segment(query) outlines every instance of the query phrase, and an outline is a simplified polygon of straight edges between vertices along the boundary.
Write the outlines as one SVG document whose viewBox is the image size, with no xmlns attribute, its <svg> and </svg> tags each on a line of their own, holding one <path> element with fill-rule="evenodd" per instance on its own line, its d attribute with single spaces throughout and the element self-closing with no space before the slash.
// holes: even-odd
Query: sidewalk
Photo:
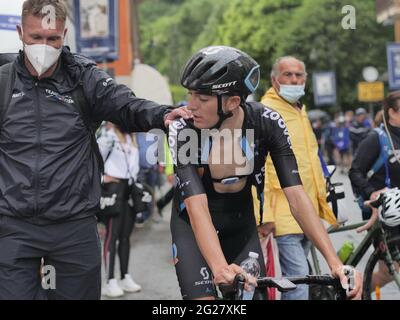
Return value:
<svg viewBox="0 0 400 320">
<path fill-rule="evenodd" d="M 132 233 L 131 238 L 131 251 L 129 267 L 129 271 L 135 281 L 142 286 L 142 291 L 137 293 L 126 294 L 118 300 L 181 300 L 180 292 L 172 259 L 172 248 L 170 230 L 169 226 L 170 218 L 171 204 L 164 209 L 162 219 L 157 213 L 155 218 L 152 217 L 146 221 L 143 228 L 135 228 Z M 119 271 L 118 258 L 115 267 L 116 272 L 116 276 L 119 276 Z M 105 283 L 104 265 L 102 270 L 103 284 Z M 108 298 L 102 296 L 102 299 L 107 300 Z"/>
</svg>

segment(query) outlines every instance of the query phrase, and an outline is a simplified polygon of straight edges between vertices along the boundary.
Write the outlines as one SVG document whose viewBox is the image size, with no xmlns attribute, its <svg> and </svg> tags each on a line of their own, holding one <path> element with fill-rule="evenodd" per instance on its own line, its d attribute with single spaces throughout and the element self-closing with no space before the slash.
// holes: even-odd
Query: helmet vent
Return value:
<svg viewBox="0 0 400 320">
<path fill-rule="evenodd" d="M 223 76 L 228 72 L 228 67 L 226 66 L 224 67 L 216 72 L 216 73 L 213 74 L 213 79 L 214 81 L 219 79 Z"/>
<path fill-rule="evenodd" d="M 185 71 L 186 75 L 188 75 L 192 74 L 193 70 L 198 66 L 203 59 L 203 57 L 199 57 L 192 63 L 191 63 L 190 67 L 186 72 Z"/>
</svg>

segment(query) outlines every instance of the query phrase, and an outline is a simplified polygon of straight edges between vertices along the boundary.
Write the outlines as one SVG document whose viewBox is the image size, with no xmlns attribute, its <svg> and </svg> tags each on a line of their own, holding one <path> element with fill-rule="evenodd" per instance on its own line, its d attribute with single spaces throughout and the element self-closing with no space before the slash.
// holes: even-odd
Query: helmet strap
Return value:
<svg viewBox="0 0 400 320">
<path fill-rule="evenodd" d="M 218 114 L 219 120 L 215 126 L 211 129 L 219 129 L 224 121 L 229 118 L 233 116 L 233 114 L 232 112 L 224 113 L 222 106 L 222 95 L 218 94 L 217 96 L 218 104 Z"/>
</svg>

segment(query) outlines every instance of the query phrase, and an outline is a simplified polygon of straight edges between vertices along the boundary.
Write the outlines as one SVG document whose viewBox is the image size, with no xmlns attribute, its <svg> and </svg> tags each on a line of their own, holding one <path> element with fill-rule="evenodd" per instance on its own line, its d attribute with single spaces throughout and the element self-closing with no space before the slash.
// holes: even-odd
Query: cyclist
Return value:
<svg viewBox="0 0 400 320">
<path fill-rule="evenodd" d="M 400 91 L 390 93 L 384 101 L 383 108 L 383 123 L 378 129 L 372 130 L 364 140 L 360 143 L 350 170 L 349 175 L 353 189 L 360 199 L 365 200 L 374 200 L 387 188 L 391 188 L 400 187 Z M 385 264 L 380 260 L 378 273 L 374 274 L 372 281 L 372 288 L 382 287 L 392 280 Z M 372 212 L 370 208 L 362 208 L 363 220 L 370 219 Z M 398 226 L 391 232 L 400 234 Z"/>
<path fill-rule="evenodd" d="M 259 103 L 245 103 L 247 96 L 256 90 L 260 77 L 259 65 L 247 54 L 237 49 L 223 46 L 213 46 L 199 50 L 187 63 L 180 82 L 189 91 L 188 108 L 193 114 L 193 121 L 177 120 L 171 124 L 168 139 L 175 167 L 177 184 L 171 221 L 174 260 L 182 297 L 186 299 L 213 299 L 215 292 L 213 283 L 231 283 L 236 274 L 244 272 L 238 265 L 252 251 L 259 253 L 260 265 L 264 265 L 254 216 L 251 189 L 252 185 L 256 187 L 259 200 L 262 201 L 262 192 L 264 188 L 264 166 L 267 154 L 271 154 L 280 182 L 294 215 L 306 234 L 316 245 L 326 258 L 334 276 L 340 277 L 343 282 L 347 281 L 343 269 L 325 230 L 315 212 L 311 203 L 302 186 L 285 123 L 278 113 Z M 356 272 L 356 286 L 348 295 L 354 299 L 361 295 L 361 276 Z M 256 291 L 254 298 L 262 298 L 261 293 Z M 262 269 L 261 276 L 266 273 Z"/>
</svg>

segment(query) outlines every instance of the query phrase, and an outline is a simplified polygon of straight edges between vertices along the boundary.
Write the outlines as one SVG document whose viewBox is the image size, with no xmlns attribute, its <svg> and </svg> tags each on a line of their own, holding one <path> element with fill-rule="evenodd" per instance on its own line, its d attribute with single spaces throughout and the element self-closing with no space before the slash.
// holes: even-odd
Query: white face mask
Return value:
<svg viewBox="0 0 400 320">
<path fill-rule="evenodd" d="M 56 63 L 59 58 L 61 54 L 62 48 L 57 49 L 51 46 L 43 44 L 38 44 L 28 45 L 24 43 L 24 51 L 27 57 L 34 68 L 38 74 L 40 76 Z"/>
<path fill-rule="evenodd" d="M 305 84 L 301 85 L 284 85 L 280 84 L 280 90 L 279 95 L 283 98 L 290 103 L 294 103 L 298 101 L 299 99 L 305 95 Z"/>
</svg>

